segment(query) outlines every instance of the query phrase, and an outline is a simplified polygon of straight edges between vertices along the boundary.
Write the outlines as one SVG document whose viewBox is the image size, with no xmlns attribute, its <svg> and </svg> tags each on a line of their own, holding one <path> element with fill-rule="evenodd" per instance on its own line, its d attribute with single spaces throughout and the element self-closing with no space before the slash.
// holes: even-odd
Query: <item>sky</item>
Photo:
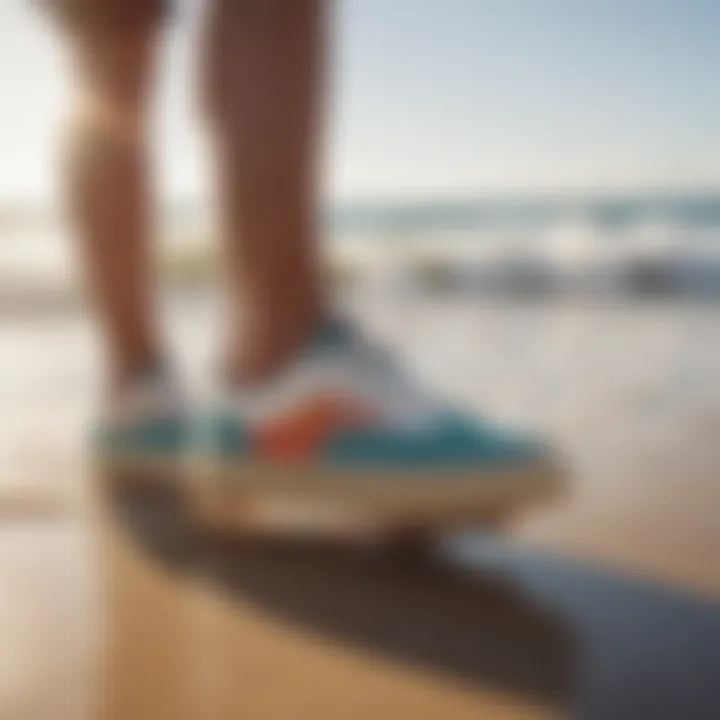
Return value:
<svg viewBox="0 0 720 720">
<path fill-rule="evenodd" d="M 332 110 L 327 149 L 327 191 L 332 197 L 468 195 L 499 191 L 678 188 L 720 188 L 720 88 L 716 79 L 720 63 L 720 2 L 713 0 L 336 0 L 333 23 Z M 57 37 L 25 0 L 14 0 L 0 4 L 0 206 L 18 201 L 48 202 L 57 196 L 56 148 L 58 127 L 68 86 L 68 73 Z M 207 191 L 211 167 L 203 150 L 202 133 L 194 115 L 192 83 L 197 2 L 185 0 L 186 10 L 167 37 L 156 104 L 157 166 L 162 195 L 173 198 L 201 195 Z"/>
</svg>

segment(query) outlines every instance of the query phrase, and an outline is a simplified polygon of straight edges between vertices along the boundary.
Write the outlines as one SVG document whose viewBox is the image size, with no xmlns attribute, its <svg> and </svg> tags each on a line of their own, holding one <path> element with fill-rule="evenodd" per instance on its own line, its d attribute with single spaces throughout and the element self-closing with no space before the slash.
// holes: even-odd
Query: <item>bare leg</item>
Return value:
<svg viewBox="0 0 720 720">
<path fill-rule="evenodd" d="M 292 356 L 324 314 L 324 301 L 317 245 L 317 122 L 323 54 L 323 0 L 216 0 L 209 18 L 206 49 L 206 99 L 219 166 L 220 193 L 229 274 L 230 322 L 231 331 L 227 351 L 228 373 L 243 382 L 266 377 Z"/>
<path fill-rule="evenodd" d="M 151 262 L 149 246 L 151 215 L 145 136 L 147 98 L 159 18 L 150 0 L 134 0 L 125 4 L 122 18 L 113 20 L 110 9 L 113 4 L 98 1 L 94 12 L 66 26 L 77 79 L 74 107 L 64 145 L 70 203 L 78 228 L 89 277 L 90 287 L 106 338 L 111 368 L 111 380 L 116 388 L 129 378 L 157 360 L 159 351 L 151 303 Z"/>
</svg>

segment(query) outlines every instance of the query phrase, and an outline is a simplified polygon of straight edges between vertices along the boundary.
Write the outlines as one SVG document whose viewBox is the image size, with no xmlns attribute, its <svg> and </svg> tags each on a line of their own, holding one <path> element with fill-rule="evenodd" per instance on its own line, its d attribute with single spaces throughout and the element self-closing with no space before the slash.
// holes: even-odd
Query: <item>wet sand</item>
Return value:
<svg viewBox="0 0 720 720">
<path fill-rule="evenodd" d="M 222 543 L 197 536 L 176 498 L 162 494 L 99 492 L 104 485 L 88 470 L 81 451 L 81 429 L 89 411 L 97 367 L 86 325 L 75 321 L 5 323 L 0 354 L 3 381 L 0 391 L 0 718 L 11 720 L 229 718 L 528 718 L 561 716 L 583 718 L 709 718 L 717 713 L 720 659 L 720 447 L 715 440 L 720 422 L 720 319 L 715 307 L 696 305 L 575 306 L 484 304 L 472 300 L 364 299 L 359 311 L 375 331 L 392 339 L 399 353 L 441 390 L 474 409 L 538 425 L 565 447 L 573 465 L 573 491 L 556 505 L 520 519 L 505 538 L 489 538 L 472 531 L 446 539 L 432 558 L 397 558 L 340 546 L 275 543 Z M 209 347 L 208 308 L 193 306 L 174 308 L 174 341 L 181 349 Z M 187 367 L 201 366 L 205 358 L 189 353 Z"/>
</svg>

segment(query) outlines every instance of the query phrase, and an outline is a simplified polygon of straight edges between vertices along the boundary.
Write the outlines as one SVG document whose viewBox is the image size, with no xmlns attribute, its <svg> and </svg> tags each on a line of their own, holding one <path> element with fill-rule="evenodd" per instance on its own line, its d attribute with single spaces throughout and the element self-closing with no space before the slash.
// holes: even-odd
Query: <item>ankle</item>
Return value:
<svg viewBox="0 0 720 720">
<path fill-rule="evenodd" d="M 107 380 L 106 396 L 110 399 L 117 398 L 125 394 L 128 390 L 143 380 L 165 374 L 167 365 L 164 356 L 160 353 L 148 353 L 141 355 L 117 359 L 111 363 L 110 370 Z"/>
<path fill-rule="evenodd" d="M 228 383 L 237 386 L 250 385 L 268 380 L 296 358 L 307 345 L 309 341 L 322 325 L 328 314 L 319 305 L 300 312 L 295 311 L 271 317 L 255 315 L 244 324 L 231 341 L 223 368 L 223 373 Z"/>
</svg>

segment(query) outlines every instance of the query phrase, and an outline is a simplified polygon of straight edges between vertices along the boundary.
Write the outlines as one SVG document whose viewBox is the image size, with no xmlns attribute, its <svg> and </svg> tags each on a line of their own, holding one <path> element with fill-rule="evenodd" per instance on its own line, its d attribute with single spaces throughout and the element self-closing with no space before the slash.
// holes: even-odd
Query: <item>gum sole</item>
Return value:
<svg viewBox="0 0 720 720">
<path fill-rule="evenodd" d="M 376 473 L 371 476 L 349 475 L 327 469 L 288 473 L 288 469 L 252 464 L 234 468 L 232 475 L 227 473 L 196 472 L 190 487 L 190 505 L 199 523 L 208 530 L 224 534 L 247 532 L 249 527 L 273 519 L 273 506 L 295 509 L 295 520 L 305 512 L 310 526 L 330 528 L 331 532 L 396 536 L 420 536 L 425 531 L 472 524 L 497 529 L 527 508 L 541 504 L 560 494 L 565 486 L 563 474 L 555 463 L 543 463 L 519 473 L 503 471 L 487 474 L 478 482 L 477 473 L 439 479 L 428 476 L 422 483 L 415 477 L 382 476 Z M 275 518 L 283 516 L 276 511 Z"/>
</svg>

